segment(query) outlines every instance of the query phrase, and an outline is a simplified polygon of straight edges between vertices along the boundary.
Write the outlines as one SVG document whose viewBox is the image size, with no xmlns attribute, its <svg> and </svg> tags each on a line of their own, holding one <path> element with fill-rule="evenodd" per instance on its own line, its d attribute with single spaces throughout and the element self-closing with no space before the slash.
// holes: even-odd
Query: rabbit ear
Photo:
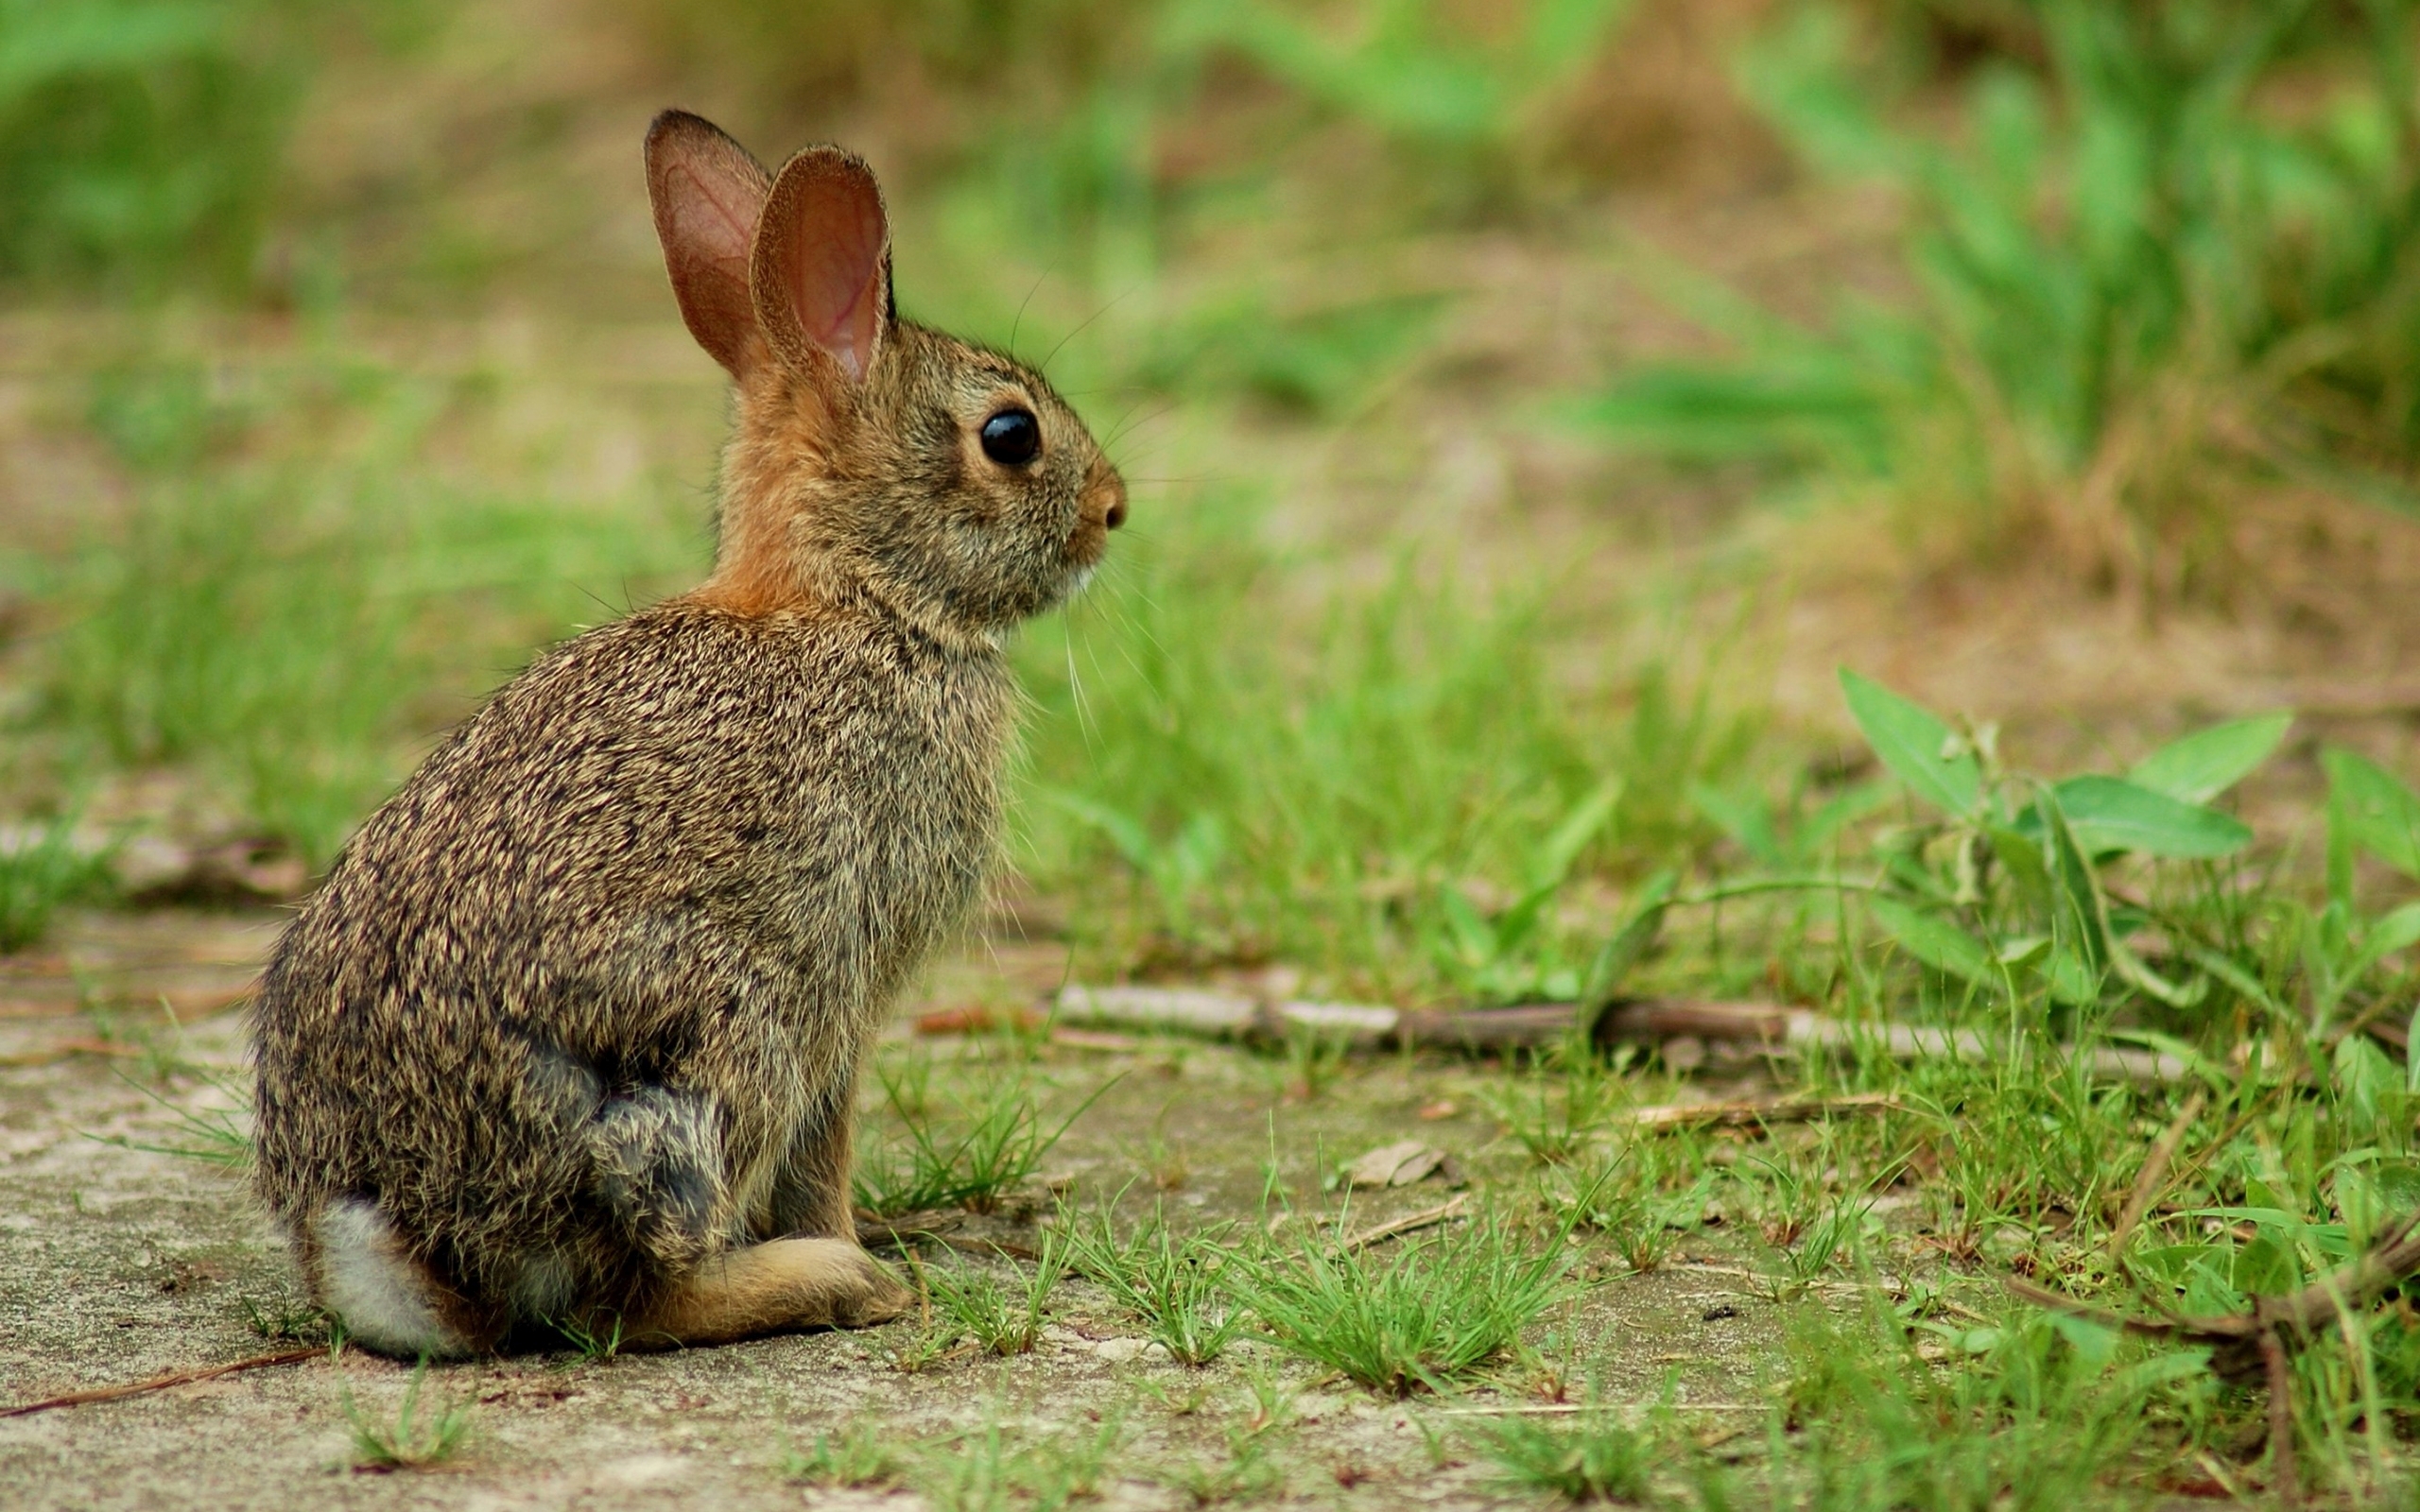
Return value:
<svg viewBox="0 0 2420 1512">
<path fill-rule="evenodd" d="M 876 179 L 863 160 L 836 146 L 816 146 L 793 155 L 775 179 L 755 239 L 751 267 L 756 318 L 774 352 L 801 375 L 819 376 L 829 361 L 852 383 L 864 383 L 890 320 L 890 250 L 887 216 Z"/>
<path fill-rule="evenodd" d="M 731 137 L 699 116 L 673 109 L 657 116 L 647 134 L 645 156 L 650 202 L 668 273 L 685 323 L 700 345 L 735 377 L 763 353 L 749 281 L 750 256 L 771 181 L 764 167 Z"/>
</svg>

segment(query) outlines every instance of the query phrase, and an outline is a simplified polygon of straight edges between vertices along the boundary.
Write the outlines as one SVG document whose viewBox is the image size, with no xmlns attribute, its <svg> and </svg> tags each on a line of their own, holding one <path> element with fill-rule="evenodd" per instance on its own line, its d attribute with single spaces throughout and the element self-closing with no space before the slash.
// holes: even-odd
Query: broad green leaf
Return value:
<svg viewBox="0 0 2420 1512">
<path fill-rule="evenodd" d="M 2126 774 L 2129 782 L 2187 804 L 2204 804 L 2239 782 L 2272 754 L 2293 721 L 2290 712 L 2234 721 L 2189 734 L 2152 753 Z"/>
<path fill-rule="evenodd" d="M 2000 980 L 1985 947 L 1956 926 L 1887 897 L 1874 897 L 1869 905 L 1877 921 L 1904 950 L 1927 966 L 1987 989 L 1997 986 Z"/>
<path fill-rule="evenodd" d="M 1839 677 L 1852 714 L 1878 759 L 1918 796 L 1955 816 L 1966 816 L 1979 806 L 1981 788 L 1980 765 L 1945 723 L 1927 711 L 1874 681 L 1842 667 Z"/>
<path fill-rule="evenodd" d="M 2252 841 L 2252 831 L 2234 817 L 2121 779 L 2103 776 L 2083 776 L 2055 783 L 2059 803 L 2079 846 L 2090 852 L 2128 850 L 2172 858 L 2210 858 L 2231 853 Z"/>
<path fill-rule="evenodd" d="M 2338 840 L 2367 850 L 2404 874 L 2420 880 L 2420 799 L 2393 775 L 2359 754 L 2340 747 L 2323 752 L 2322 762 L 2331 783 L 2330 825 L 2342 824 L 2342 835 L 2331 834 L 2331 850 Z"/>
</svg>

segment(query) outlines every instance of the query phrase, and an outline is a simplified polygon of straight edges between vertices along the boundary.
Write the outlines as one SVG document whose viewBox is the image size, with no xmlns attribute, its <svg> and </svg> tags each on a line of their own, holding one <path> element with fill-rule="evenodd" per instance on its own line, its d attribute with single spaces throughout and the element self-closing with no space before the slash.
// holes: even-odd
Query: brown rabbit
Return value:
<svg viewBox="0 0 2420 1512">
<path fill-rule="evenodd" d="M 717 563 L 701 587 L 552 648 L 468 721 L 360 831 L 281 940 L 256 999 L 257 1192 L 286 1229 L 314 1295 L 360 1343 L 400 1355 L 475 1353 L 567 1319 L 643 1345 L 699 1344 L 789 1327 L 873 1323 L 898 1313 L 908 1294 L 855 1242 L 850 1193 L 853 1091 L 860 1057 L 907 974 L 976 898 L 995 847 L 998 773 L 1017 698 L 1000 640 L 1082 583 L 1126 509 L 1122 479 L 1042 377 L 1008 358 L 898 318 L 891 304 L 888 223 L 876 181 L 861 160 L 828 146 L 798 153 L 774 176 L 702 118 L 673 111 L 654 121 L 645 149 L 653 215 L 683 319 L 737 383 L 737 425 L 723 460 Z"/>
</svg>

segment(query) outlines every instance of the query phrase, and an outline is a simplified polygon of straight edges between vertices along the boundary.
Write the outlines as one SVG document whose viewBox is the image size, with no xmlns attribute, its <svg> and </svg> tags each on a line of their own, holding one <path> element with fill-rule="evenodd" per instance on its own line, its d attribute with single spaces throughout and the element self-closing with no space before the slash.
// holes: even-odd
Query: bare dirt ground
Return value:
<svg viewBox="0 0 2420 1512">
<path fill-rule="evenodd" d="M 1123 1426 L 1100 1489 L 1107 1507 L 1197 1505 L 1184 1483 L 1228 1469 L 1230 1435 L 1280 1408 L 1260 1495 L 1311 1504 L 1483 1506 L 1525 1501 L 1495 1485 L 1461 1435 L 1472 1405 L 1520 1400 L 1516 1381 L 1461 1402 L 1384 1400 L 1252 1341 L 1200 1370 L 1173 1363 L 1089 1282 L 1068 1280 L 1035 1352 L 1007 1359 L 957 1354 L 909 1373 L 895 1361 L 921 1327 L 913 1317 L 866 1333 L 821 1332 L 665 1355 L 528 1356 L 432 1368 L 424 1398 L 472 1403 L 469 1447 L 430 1469 L 380 1474 L 357 1469 L 349 1415 L 391 1423 L 410 1376 L 406 1366 L 352 1350 L 104 1402 L 0 1419 L 0 1504 L 14 1508 L 386 1506 L 551 1507 L 990 1504 L 979 1491 L 839 1490 L 805 1487 L 783 1476 L 783 1454 L 849 1422 L 872 1421 L 943 1481 L 981 1443 L 950 1438 L 997 1422 L 1011 1445 Z M 76 919 L 48 954 L 13 963 L 0 986 L 0 1407 L 293 1349 L 255 1327 L 303 1304 L 281 1245 L 250 1204 L 237 1171 L 138 1146 L 181 1143 L 180 1111 L 228 1106 L 211 1074 L 241 1078 L 244 1028 L 234 999 L 275 933 L 274 914 L 160 913 Z M 1041 1177 L 1083 1194 L 1161 1187 L 1172 1213 L 1257 1222 L 1270 1160 L 1304 1228 L 1340 1200 L 1320 1191 L 1320 1171 L 1409 1130 L 1454 1154 L 1480 1179 L 1519 1168 L 1467 1090 L 1486 1071 L 1455 1061 L 1390 1057 L 1356 1063 L 1315 1099 L 1288 1092 L 1284 1065 L 1238 1049 L 1173 1040 L 1042 1048 L 1040 1073 L 1072 1103 L 1116 1078 L 1049 1156 Z M 1757 1400 L 1754 1356 L 1772 1349 L 1780 1312 L 1698 1239 L 1675 1264 L 1642 1277 L 1611 1263 L 1555 1328 L 1558 1345 L 1615 1401 L 1677 1400 L 1703 1405 Z M 1027 947 L 977 950 L 936 972 L 924 1005 L 1023 997 L 1050 963 Z M 1355 1197 L 1355 1226 L 1436 1206 L 1446 1194 L 1434 1182 Z M 958 1233 L 1030 1241 L 1031 1203 Z M 182 1033 L 151 1004 L 181 1005 Z M 932 1041 L 945 1058 L 966 1042 Z"/>
</svg>

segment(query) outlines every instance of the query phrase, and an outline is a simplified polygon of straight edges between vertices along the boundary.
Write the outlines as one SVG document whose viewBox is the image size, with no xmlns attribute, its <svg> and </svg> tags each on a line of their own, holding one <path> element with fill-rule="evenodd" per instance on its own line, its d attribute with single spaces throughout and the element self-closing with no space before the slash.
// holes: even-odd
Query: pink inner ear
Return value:
<svg viewBox="0 0 2420 1512">
<path fill-rule="evenodd" d="M 821 175 L 803 186 L 796 204 L 798 232 L 793 240 L 790 288 L 804 334 L 839 361 L 855 381 L 863 381 L 871 365 L 882 313 L 882 265 L 888 228 L 873 184 L 853 174 Z"/>
<path fill-rule="evenodd" d="M 718 267 L 737 266 L 737 283 L 744 290 L 747 266 L 756 217 L 761 208 L 763 190 L 752 193 L 682 163 L 670 171 L 690 185 L 690 192 L 676 198 L 674 214 L 683 235 Z"/>
</svg>

